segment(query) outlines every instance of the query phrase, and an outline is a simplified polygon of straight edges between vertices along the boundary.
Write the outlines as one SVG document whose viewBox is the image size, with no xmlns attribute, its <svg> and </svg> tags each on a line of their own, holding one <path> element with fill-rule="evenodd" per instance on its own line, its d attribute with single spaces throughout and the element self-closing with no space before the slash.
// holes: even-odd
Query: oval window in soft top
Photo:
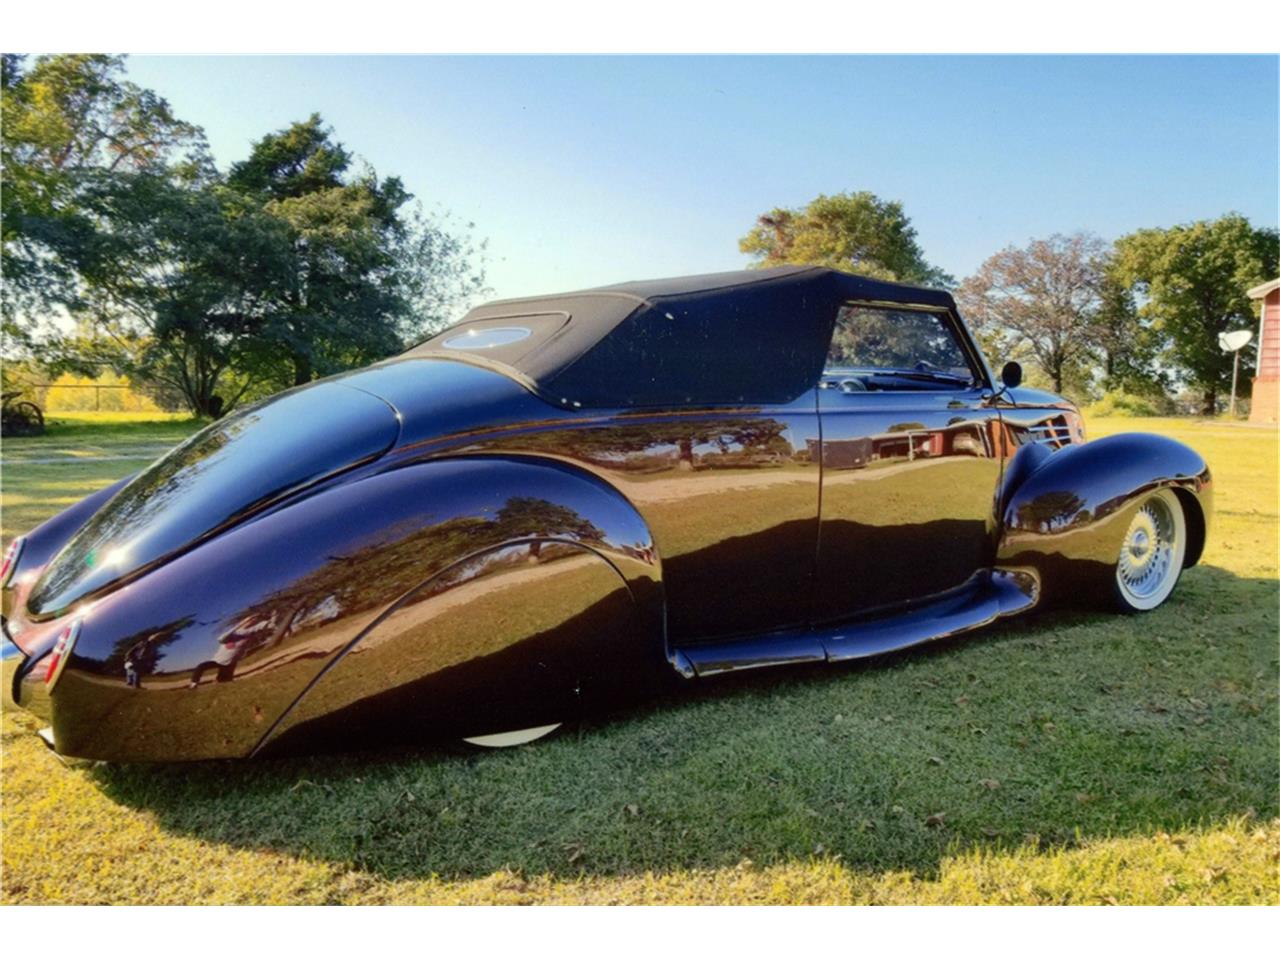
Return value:
<svg viewBox="0 0 1280 960">
<path fill-rule="evenodd" d="M 281 496 L 335 472 L 373 458 L 388 450 L 399 436 L 399 422 L 391 405 L 374 395 L 333 382 L 323 382 L 289 392 L 232 414 L 207 427 L 145 469 L 87 521 L 50 563 L 32 591 L 27 607 L 34 616 L 53 614 L 123 578 L 176 553 Z"/>
<path fill-rule="evenodd" d="M 444 340 L 442 346 L 447 349 L 462 350 L 484 350 L 519 342 L 529 337 L 533 331 L 526 327 L 492 327 L 490 328 L 472 328 Z"/>
</svg>

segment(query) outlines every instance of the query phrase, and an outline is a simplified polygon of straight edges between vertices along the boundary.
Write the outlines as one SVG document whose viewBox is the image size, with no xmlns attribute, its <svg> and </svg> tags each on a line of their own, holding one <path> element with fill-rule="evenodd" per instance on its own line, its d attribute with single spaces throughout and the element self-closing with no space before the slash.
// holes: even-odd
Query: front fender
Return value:
<svg viewBox="0 0 1280 960">
<path fill-rule="evenodd" d="M 534 541 L 555 541 L 603 560 L 635 604 L 650 659 L 663 658 L 660 569 L 647 529 L 636 511 L 607 484 L 570 466 L 532 459 L 476 456 L 420 462 L 336 486 L 232 529 L 99 600 L 85 615 L 81 636 L 51 697 L 55 743 L 59 752 L 74 756 L 119 760 L 167 760 L 248 756 L 309 685 L 392 607 L 459 560 Z"/>
<path fill-rule="evenodd" d="M 1001 531 L 996 561 L 999 568 L 1030 568 L 1037 571 L 1047 594 L 1058 594 L 1111 575 L 1122 538 L 1143 496 L 1155 490 L 1169 487 L 1177 492 L 1187 516 L 1189 539 L 1184 565 L 1193 566 L 1201 555 L 1213 515 L 1213 495 L 1210 469 L 1199 454 L 1180 442 L 1156 434 L 1118 434 L 1079 445 L 1065 447 L 1046 456 L 1042 449 L 1026 448 L 1015 457 L 1008 472 L 1015 484 L 1002 492 Z"/>
</svg>

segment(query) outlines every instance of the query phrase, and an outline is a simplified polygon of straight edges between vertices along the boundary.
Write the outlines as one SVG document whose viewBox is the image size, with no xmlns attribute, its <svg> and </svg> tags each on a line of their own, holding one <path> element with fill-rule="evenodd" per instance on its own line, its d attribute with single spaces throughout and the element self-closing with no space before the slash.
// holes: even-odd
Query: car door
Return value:
<svg viewBox="0 0 1280 960">
<path fill-rule="evenodd" d="M 994 502 L 1002 466 L 998 413 L 988 402 L 990 383 L 984 365 L 953 314 L 937 308 L 871 303 L 850 303 L 840 307 L 819 392 L 821 487 L 819 546 L 813 605 L 814 622 L 829 622 L 890 609 L 959 587 L 992 564 L 996 520 Z"/>
<path fill-rule="evenodd" d="M 789 403 L 733 409 L 692 411 L 610 431 L 634 452 L 609 458 L 607 476 L 649 522 L 662 564 L 669 636 L 676 644 L 758 633 L 806 623 L 818 533 L 819 467 L 811 458 L 812 439 L 818 436 L 815 389 Z"/>
</svg>

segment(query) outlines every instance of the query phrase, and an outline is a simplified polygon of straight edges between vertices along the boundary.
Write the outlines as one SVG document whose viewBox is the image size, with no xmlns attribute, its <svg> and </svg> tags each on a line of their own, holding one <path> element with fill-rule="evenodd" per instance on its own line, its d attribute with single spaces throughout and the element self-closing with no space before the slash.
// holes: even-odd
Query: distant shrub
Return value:
<svg viewBox="0 0 1280 960">
<path fill-rule="evenodd" d="M 1086 408 L 1085 413 L 1087 417 L 1144 417 L 1167 416 L 1178 412 L 1172 400 L 1162 395 L 1140 395 L 1118 390 L 1106 392 L 1101 398 Z"/>
</svg>

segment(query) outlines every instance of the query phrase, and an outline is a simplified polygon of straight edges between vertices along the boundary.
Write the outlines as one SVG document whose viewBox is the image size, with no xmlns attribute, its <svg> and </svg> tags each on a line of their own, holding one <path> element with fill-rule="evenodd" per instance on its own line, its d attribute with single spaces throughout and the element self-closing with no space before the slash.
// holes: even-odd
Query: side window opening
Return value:
<svg viewBox="0 0 1280 960">
<path fill-rule="evenodd" d="M 852 392 L 867 390 L 943 390 L 976 385 L 981 382 L 945 314 L 919 309 L 848 304 L 840 308 L 825 365 L 822 387 Z"/>
</svg>

